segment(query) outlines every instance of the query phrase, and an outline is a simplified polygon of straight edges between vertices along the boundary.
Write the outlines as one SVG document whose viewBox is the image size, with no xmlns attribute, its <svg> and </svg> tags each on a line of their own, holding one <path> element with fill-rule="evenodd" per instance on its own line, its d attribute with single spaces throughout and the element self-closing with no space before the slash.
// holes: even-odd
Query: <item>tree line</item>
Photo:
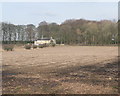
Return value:
<svg viewBox="0 0 120 96">
<path fill-rule="evenodd" d="M 48 23 L 45 21 L 39 23 L 38 26 L 32 25 L 34 24 L 22 25 L 15 25 L 10 23 L 2 22 L 1 26 L 2 38 L 2 42 L 5 43 L 25 43 L 32 42 L 35 40 L 39 39 L 43 36 L 44 37 L 53 37 L 59 45 L 60 44 L 69 44 L 90 45 L 100 45 L 113 44 L 117 44 L 118 42 L 118 23 L 114 21 L 108 20 L 94 21 L 82 19 L 69 19 L 60 24 L 54 23 Z"/>
</svg>

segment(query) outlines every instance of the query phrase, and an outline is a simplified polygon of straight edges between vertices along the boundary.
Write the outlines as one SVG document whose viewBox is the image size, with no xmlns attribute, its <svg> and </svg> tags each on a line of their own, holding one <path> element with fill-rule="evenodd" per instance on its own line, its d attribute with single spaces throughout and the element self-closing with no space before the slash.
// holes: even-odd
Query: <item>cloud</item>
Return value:
<svg viewBox="0 0 120 96">
<path fill-rule="evenodd" d="M 58 16 L 58 14 L 51 12 L 32 12 L 34 13 L 29 13 L 35 16 L 36 16 L 49 17 L 54 17 Z"/>
<path fill-rule="evenodd" d="M 44 15 L 48 17 L 53 17 L 57 16 L 57 14 L 50 12 L 45 12 Z"/>
</svg>

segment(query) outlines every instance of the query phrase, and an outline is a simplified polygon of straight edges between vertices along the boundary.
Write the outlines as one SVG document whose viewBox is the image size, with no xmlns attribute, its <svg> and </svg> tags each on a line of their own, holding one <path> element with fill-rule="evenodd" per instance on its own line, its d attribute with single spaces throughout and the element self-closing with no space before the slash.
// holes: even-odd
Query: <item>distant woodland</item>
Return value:
<svg viewBox="0 0 120 96">
<path fill-rule="evenodd" d="M 2 26 L 1 31 L 2 40 L 3 44 L 10 43 L 18 44 L 33 43 L 33 41 L 41 38 L 42 36 L 45 37 L 49 38 L 52 37 L 55 39 L 58 44 L 65 44 L 72 45 L 76 44 L 83 45 L 105 45 L 114 44 L 118 44 L 118 22 L 108 20 L 94 21 L 87 20 L 81 19 L 69 19 L 71 20 L 67 20 L 60 24 L 60 25 L 56 23 L 48 23 L 45 21 L 39 23 L 38 26 L 32 25 L 34 24 L 22 25 L 15 25 L 10 23 L 4 22 L 2 22 Z"/>
</svg>

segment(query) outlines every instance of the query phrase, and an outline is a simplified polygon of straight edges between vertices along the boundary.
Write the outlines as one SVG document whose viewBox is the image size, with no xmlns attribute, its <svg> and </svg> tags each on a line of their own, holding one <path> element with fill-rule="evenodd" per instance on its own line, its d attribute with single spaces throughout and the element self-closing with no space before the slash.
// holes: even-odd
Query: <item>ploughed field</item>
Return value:
<svg viewBox="0 0 120 96">
<path fill-rule="evenodd" d="M 2 51 L 3 58 L 2 73 L 3 78 L 2 87 L 3 94 L 56 94 L 117 94 L 118 92 L 118 60 L 118 47 L 104 46 L 57 46 L 55 47 L 50 47 L 42 48 L 27 50 L 21 47 L 17 47 L 12 51 L 6 52 L 8 51 Z"/>
</svg>

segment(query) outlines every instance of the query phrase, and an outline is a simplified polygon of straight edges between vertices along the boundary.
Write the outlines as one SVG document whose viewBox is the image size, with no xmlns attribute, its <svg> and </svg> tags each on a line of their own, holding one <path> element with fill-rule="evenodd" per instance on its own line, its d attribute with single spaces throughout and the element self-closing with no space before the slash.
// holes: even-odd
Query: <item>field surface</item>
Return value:
<svg viewBox="0 0 120 96">
<path fill-rule="evenodd" d="M 48 93 L 55 94 L 116 94 L 118 89 L 118 84 L 117 86 L 118 78 L 117 62 L 118 58 L 118 47 L 104 46 L 57 46 L 55 47 L 50 47 L 27 50 L 21 47 L 17 47 L 12 51 L 6 52 L 8 51 L 2 51 L 3 64 L 2 67 L 3 68 L 2 73 L 3 79 L 2 86 L 3 94 L 34 94 L 50 94 Z"/>
</svg>

